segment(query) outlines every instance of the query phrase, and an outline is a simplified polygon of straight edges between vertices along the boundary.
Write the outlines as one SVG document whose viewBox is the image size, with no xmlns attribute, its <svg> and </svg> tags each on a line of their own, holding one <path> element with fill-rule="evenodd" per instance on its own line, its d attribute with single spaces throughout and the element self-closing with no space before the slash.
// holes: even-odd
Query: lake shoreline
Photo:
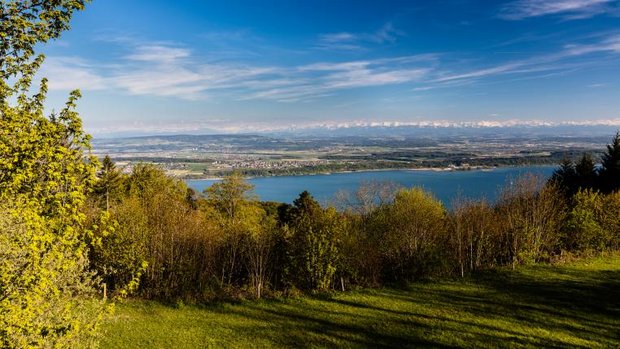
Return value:
<svg viewBox="0 0 620 349">
<path fill-rule="evenodd" d="M 479 166 L 464 168 L 442 167 L 430 167 L 408 168 L 382 168 L 372 169 L 350 170 L 323 172 L 314 172 L 295 174 L 279 174 L 252 176 L 243 176 L 246 179 L 272 178 L 277 177 L 300 177 L 309 176 L 328 175 L 354 173 L 367 173 L 378 172 L 401 171 L 441 172 L 439 173 L 450 172 L 467 172 L 474 171 L 489 172 L 501 169 L 537 167 L 556 167 L 559 165 L 543 164 L 524 164 L 524 165 L 487 166 Z M 190 177 L 180 177 L 178 178 L 184 181 L 218 181 L 223 180 L 224 176 L 208 176 Z"/>
<path fill-rule="evenodd" d="M 332 199 L 337 192 L 355 192 L 363 183 L 372 182 L 390 182 L 406 188 L 415 187 L 421 187 L 430 192 L 448 206 L 457 194 L 473 199 L 487 198 L 491 203 L 498 197 L 498 193 L 510 181 L 527 173 L 532 173 L 549 179 L 557 166 L 525 166 L 499 167 L 491 169 L 480 169 L 468 171 L 459 170 L 419 169 L 400 169 L 360 171 L 352 171 L 341 173 L 306 175 L 277 176 L 248 178 L 248 182 L 254 186 L 254 191 L 262 201 L 284 202 L 291 203 L 302 191 L 309 191 L 319 202 L 327 202 Z M 194 179 L 184 181 L 188 186 L 198 192 L 202 192 L 207 188 L 218 181 L 218 179 Z"/>
</svg>

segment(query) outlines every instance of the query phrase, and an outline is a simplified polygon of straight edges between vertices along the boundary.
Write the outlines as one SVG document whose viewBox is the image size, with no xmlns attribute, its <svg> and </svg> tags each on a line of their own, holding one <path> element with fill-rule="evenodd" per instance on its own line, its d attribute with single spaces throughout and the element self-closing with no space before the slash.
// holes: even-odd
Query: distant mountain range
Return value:
<svg viewBox="0 0 620 349">
<path fill-rule="evenodd" d="M 310 137 L 315 138 L 346 137 L 428 137 L 433 138 L 456 137 L 483 137 L 488 136 L 501 137 L 530 136 L 569 137 L 610 137 L 620 129 L 620 120 L 604 120 L 595 122 L 503 121 L 457 122 L 437 121 L 411 122 L 358 122 L 322 124 L 299 126 L 294 125 L 278 127 L 257 127 L 216 129 L 201 127 L 159 131 L 134 129 L 126 131 L 93 132 L 95 137 L 99 139 L 110 138 L 124 138 L 150 136 L 199 135 L 209 134 L 214 135 L 260 135 L 282 137 Z"/>
</svg>

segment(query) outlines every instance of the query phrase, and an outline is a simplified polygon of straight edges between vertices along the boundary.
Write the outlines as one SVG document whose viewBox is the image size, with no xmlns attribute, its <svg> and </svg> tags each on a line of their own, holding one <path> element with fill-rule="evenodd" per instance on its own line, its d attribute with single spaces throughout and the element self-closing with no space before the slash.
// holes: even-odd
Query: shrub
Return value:
<svg viewBox="0 0 620 349">
<path fill-rule="evenodd" d="M 453 205 L 453 209 L 450 218 L 450 237 L 449 242 L 451 253 L 451 259 L 462 277 L 466 272 L 470 272 L 494 267 L 503 254 L 500 250 L 501 246 L 497 244 L 498 238 L 498 226 L 497 222 L 502 220 L 485 200 L 478 201 L 458 200 Z"/>
<path fill-rule="evenodd" d="M 510 263 L 513 267 L 521 263 L 531 263 L 549 259 L 561 247 L 558 231 L 565 216 L 565 206 L 563 196 L 556 186 L 546 184 L 543 178 L 532 175 L 526 175 L 514 181 L 502 191 L 497 208 L 502 228 L 500 234 L 501 242 L 503 246 L 500 250 L 506 251 L 507 255 L 502 259 L 504 263 Z"/>
<path fill-rule="evenodd" d="M 406 281 L 417 277 L 436 273 L 443 267 L 441 242 L 445 236 L 445 223 L 446 211 L 442 203 L 420 188 L 404 189 L 397 192 L 393 203 L 384 205 L 378 209 L 373 219 L 373 228 L 380 237 L 378 248 L 381 252 L 383 261 L 384 277 L 389 281 Z"/>
<path fill-rule="evenodd" d="M 580 251 L 593 249 L 592 250 L 600 251 L 604 249 L 606 245 L 605 233 L 600 224 L 600 219 L 603 207 L 603 203 L 600 193 L 590 190 L 579 190 L 573 198 L 574 206 L 570 212 L 566 224 L 566 238 L 565 245 L 569 250 Z"/>
</svg>

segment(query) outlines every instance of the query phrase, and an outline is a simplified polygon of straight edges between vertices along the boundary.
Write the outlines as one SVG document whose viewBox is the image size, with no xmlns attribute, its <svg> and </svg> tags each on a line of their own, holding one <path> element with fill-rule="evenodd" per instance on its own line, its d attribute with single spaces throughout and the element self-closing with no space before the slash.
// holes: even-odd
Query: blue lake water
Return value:
<svg viewBox="0 0 620 349">
<path fill-rule="evenodd" d="M 558 166 L 529 166 L 527 167 L 507 167 L 488 170 L 454 171 L 407 170 L 373 171 L 295 176 L 286 176 L 254 178 L 248 181 L 255 186 L 255 192 L 261 200 L 291 203 L 302 191 L 307 190 L 318 200 L 323 203 L 329 202 L 339 190 L 354 191 L 365 181 L 391 181 L 406 187 L 418 186 L 430 191 L 448 206 L 454 197 L 459 194 L 471 198 L 485 198 L 493 202 L 497 197 L 499 189 L 512 179 L 528 173 L 549 177 Z M 213 184 L 217 180 L 186 180 L 188 186 L 200 192 Z"/>
</svg>

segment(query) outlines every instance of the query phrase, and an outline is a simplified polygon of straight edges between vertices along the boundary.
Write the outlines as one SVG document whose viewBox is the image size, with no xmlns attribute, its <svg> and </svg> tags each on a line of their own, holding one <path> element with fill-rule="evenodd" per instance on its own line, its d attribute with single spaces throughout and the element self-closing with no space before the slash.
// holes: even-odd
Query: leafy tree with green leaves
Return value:
<svg viewBox="0 0 620 349">
<path fill-rule="evenodd" d="M 603 213 L 601 219 L 601 226 L 606 230 L 609 235 L 609 248 L 612 250 L 616 250 L 620 249 L 620 190 L 605 196 L 603 206 Z"/>
<path fill-rule="evenodd" d="M 253 229 L 249 229 L 244 246 L 244 254 L 250 279 L 252 289 L 256 298 L 261 298 L 263 291 L 267 285 L 271 270 L 273 269 L 274 255 L 273 250 L 279 236 L 280 229 L 277 225 L 276 216 L 269 214 L 261 208 L 254 211 L 255 217 L 259 219 L 258 223 Z"/>
<path fill-rule="evenodd" d="M 69 22 L 74 13 L 84 9 L 88 0 L 5 0 L 0 2 L 0 104 L 8 107 L 8 100 L 17 93 L 24 95 L 21 99 L 25 103 L 25 95 L 29 89 L 34 75 L 43 61 L 44 55 L 35 55 L 35 46 L 59 37 L 63 31 L 69 29 Z M 10 83 L 13 77 L 13 84 Z"/>
<path fill-rule="evenodd" d="M 380 245 L 376 248 L 380 249 L 384 263 L 384 277 L 389 281 L 405 282 L 428 272 L 435 272 L 441 261 L 439 246 L 445 232 L 445 225 L 446 211 L 442 203 L 419 187 L 409 189 L 403 189 L 397 192 L 393 203 L 384 205 L 377 211 L 372 220 L 372 224 L 380 236 Z"/>
<path fill-rule="evenodd" d="M 262 221 L 266 214 L 257 201 L 253 192 L 253 186 L 245 181 L 243 177 L 236 172 L 205 190 L 207 201 L 215 210 L 214 218 L 219 224 L 221 231 L 221 269 L 220 286 L 232 286 L 242 264 L 242 254 L 247 243 L 254 245 L 268 245 L 268 241 L 263 239 L 264 226 Z M 260 270 L 265 264 L 254 259 L 250 266 L 253 271 L 252 279 L 258 296 L 264 284 L 265 274 Z M 262 248 L 256 249 L 244 250 L 253 257 L 266 251 Z"/>
<path fill-rule="evenodd" d="M 292 277 L 300 287 L 304 289 L 325 291 L 332 285 L 333 277 L 337 270 L 339 254 L 338 248 L 340 236 L 343 232 L 343 220 L 337 212 L 332 208 L 324 210 L 314 198 L 305 190 L 294 202 L 291 214 L 292 219 L 288 225 L 292 231 L 291 243 L 292 255 Z"/>
<path fill-rule="evenodd" d="M 608 233 L 601 224 L 601 220 L 604 210 L 603 203 L 604 205 L 603 197 L 600 193 L 592 190 L 580 190 L 574 197 L 574 206 L 569 213 L 565 225 L 566 234 L 564 240 L 564 246 L 571 250 L 578 251 L 592 250 L 599 251 L 603 251 L 608 244 Z"/>
<path fill-rule="evenodd" d="M 40 347 L 81 347 L 95 345 L 94 337 L 102 312 L 98 302 L 90 302 L 87 296 L 94 295 L 97 285 L 88 270 L 84 205 L 87 193 L 94 184 L 97 160 L 88 154 L 90 147 L 90 137 L 83 132 L 81 120 L 75 110 L 80 91 L 72 91 L 65 106 L 59 113 L 48 116 L 44 114 L 44 103 L 47 91 L 47 81 L 43 79 L 37 92 L 30 93 L 34 76 L 43 61 L 43 55 L 35 56 L 34 46 L 56 38 L 69 27 L 69 21 L 74 12 L 84 9 L 85 1 L 73 0 L 19 1 L 0 1 L 0 201 L 2 205 L 0 217 L 0 346 L 7 348 Z"/>
<path fill-rule="evenodd" d="M 240 211 L 244 205 L 251 201 L 255 201 L 256 197 L 252 194 L 253 186 L 245 181 L 245 179 L 238 173 L 234 173 L 229 176 L 227 176 L 220 182 L 214 184 L 205 190 L 205 193 L 209 202 L 229 220 L 235 222 L 240 219 Z"/>
</svg>

